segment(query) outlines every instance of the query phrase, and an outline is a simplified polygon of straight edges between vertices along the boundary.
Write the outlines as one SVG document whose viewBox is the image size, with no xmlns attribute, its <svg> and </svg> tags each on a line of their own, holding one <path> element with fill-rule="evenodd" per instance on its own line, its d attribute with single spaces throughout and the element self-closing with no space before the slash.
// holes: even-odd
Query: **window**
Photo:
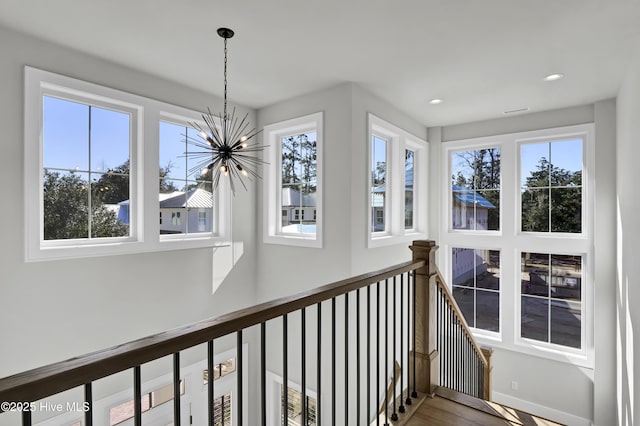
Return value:
<svg viewBox="0 0 640 426">
<path fill-rule="evenodd" d="M 208 205 L 198 185 L 206 187 L 207 179 L 176 174 L 184 170 L 185 158 L 173 161 L 172 154 L 185 152 L 185 135 L 175 135 L 166 126 L 179 126 L 183 134 L 193 132 L 184 124 L 201 119 L 199 113 L 131 94 L 36 69 L 25 67 L 25 170 L 26 258 L 32 260 L 95 256 L 220 245 L 228 243 L 230 208 L 228 185 L 223 184 Z M 165 213 L 181 211 L 180 219 L 162 220 L 160 205 L 144 205 L 145 194 L 159 193 L 159 203 L 170 204 Z M 196 215 L 200 208 L 215 210 L 214 221 L 201 229 Z M 174 226 L 179 221 L 181 228 L 169 230 L 183 234 L 169 241 L 159 236 L 168 227 Z M 157 165 L 150 153 L 157 152 L 159 146 L 162 164 Z M 144 234 L 152 231 L 157 234 L 156 238 Z M 190 233 L 197 233 L 196 238 L 186 239 Z M 193 218 L 186 212 L 193 209 Z M 176 197 L 170 201 L 169 193 Z"/>
<path fill-rule="evenodd" d="M 526 232 L 551 232 L 582 233 L 582 184 L 583 140 L 576 138 L 565 140 L 545 142 L 525 143 L 521 145 L 520 165 L 521 175 L 521 231 Z"/>
<path fill-rule="evenodd" d="M 227 393 L 214 399 L 213 409 L 214 413 L 213 418 L 213 426 L 232 426 L 232 403 L 231 393 Z"/>
<path fill-rule="evenodd" d="M 494 332 L 499 332 L 500 321 L 500 252 L 496 250 L 483 250 L 453 247 L 452 252 L 452 276 L 453 294 L 469 326 Z"/>
<path fill-rule="evenodd" d="M 593 363 L 593 278 L 589 268 L 593 247 L 593 213 L 592 209 L 593 177 L 588 172 L 593 164 L 593 124 L 567 127 L 449 142 L 443 145 L 443 177 L 452 185 L 443 192 L 442 230 L 441 245 L 445 247 L 448 278 L 455 298 L 474 333 L 481 343 L 590 367 Z"/>
<path fill-rule="evenodd" d="M 131 128 L 134 112 L 130 109 L 119 108 L 106 102 L 97 105 L 89 100 L 73 101 L 63 98 L 63 92 L 43 96 L 43 133 L 42 137 L 43 153 L 43 204 L 44 240 L 89 239 L 115 237 L 128 237 L 130 233 L 128 221 L 121 221 L 119 215 L 120 203 L 129 200 L 130 188 L 129 164 L 132 145 Z"/>
<path fill-rule="evenodd" d="M 405 199 L 404 203 L 405 219 L 404 226 L 405 224 L 405 230 L 409 229 L 413 229 L 414 218 L 413 205 L 413 190 L 415 174 L 414 171 L 414 167 L 415 151 L 407 149 L 405 151 Z"/>
<path fill-rule="evenodd" d="M 174 399 L 174 391 L 173 384 L 169 384 L 150 392 L 143 394 L 141 400 L 141 407 L 143 413 L 157 407 Z M 118 425 L 134 417 L 135 405 L 135 401 L 132 399 L 109 409 L 109 425 L 112 426 Z M 180 395 L 185 395 L 185 384 L 184 380 L 180 380 Z"/>
<path fill-rule="evenodd" d="M 288 426 L 315 426 L 316 424 L 316 399 L 308 395 L 306 397 L 306 425 L 302 424 L 302 414 L 303 404 L 302 393 L 288 386 L 287 391 L 287 410 Z M 284 406 L 284 396 L 285 388 L 283 384 L 280 387 L 280 406 Z M 284 415 L 282 412 L 280 424 L 283 424 L 284 420 Z"/>
<path fill-rule="evenodd" d="M 522 266 L 521 279 L 521 336 L 528 339 L 581 349 L 581 339 L 582 305 L 581 303 L 582 256 L 522 252 L 521 262 Z"/>
<path fill-rule="evenodd" d="M 371 158 L 371 206 L 373 222 L 371 228 L 371 232 L 384 232 L 388 230 L 385 224 L 386 208 L 386 202 L 389 198 L 386 182 L 387 168 L 387 151 L 388 141 L 374 135 L 372 139 L 371 149 L 372 153 Z"/>
<path fill-rule="evenodd" d="M 488 147 L 483 149 L 450 151 L 451 173 L 451 229 L 482 230 L 500 230 L 500 162 L 501 158 L 500 147 Z"/>
<path fill-rule="evenodd" d="M 411 135 L 405 131 L 369 113 L 369 151 L 368 174 L 368 229 L 369 233 L 368 246 L 373 247 L 398 243 L 418 238 L 423 235 L 426 228 L 427 143 Z"/>
<path fill-rule="evenodd" d="M 323 123 L 322 112 L 266 126 L 264 130 L 266 162 L 264 178 L 265 204 L 265 242 L 270 243 L 296 245 L 311 247 L 322 247 L 322 145 Z M 304 211 L 318 210 L 313 219 L 308 218 Z M 291 216 L 285 215 L 285 211 L 291 211 Z M 281 217 L 277 217 L 278 212 L 282 212 Z"/>
</svg>

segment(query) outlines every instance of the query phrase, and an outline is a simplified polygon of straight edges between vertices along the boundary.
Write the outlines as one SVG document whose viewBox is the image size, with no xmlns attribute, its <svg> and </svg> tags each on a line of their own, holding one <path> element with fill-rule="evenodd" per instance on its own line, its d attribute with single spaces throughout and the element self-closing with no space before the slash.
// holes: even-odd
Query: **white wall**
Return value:
<svg viewBox="0 0 640 426">
<path fill-rule="evenodd" d="M 640 146 L 638 139 L 640 132 L 640 49 L 637 49 L 631 65 L 620 89 L 617 99 L 617 151 L 616 155 L 617 185 L 616 199 L 617 209 L 617 257 L 616 296 L 617 310 L 616 315 L 617 385 L 617 420 L 620 425 L 631 425 L 640 423 L 640 329 L 640 290 L 637 279 L 640 275 L 640 263 L 637 256 L 638 250 L 636 238 L 640 235 L 638 212 L 640 208 L 640 180 L 638 172 L 638 159 L 640 155 Z"/>
<path fill-rule="evenodd" d="M 219 270 L 231 267 L 213 261 L 212 249 L 203 249 L 71 260 L 28 263 L 24 262 L 23 125 L 24 66 L 28 65 L 201 111 L 209 105 L 215 110 L 222 106 L 219 98 L 67 49 L 0 28 L 0 94 L 0 181 L 2 185 L 3 219 L 0 223 L 0 377 L 110 346 L 254 304 L 255 224 L 255 189 L 251 187 L 247 193 L 239 190 L 234 201 L 233 239 L 242 245 L 242 255 L 213 296 L 213 276 L 220 276 Z M 14 424 L 18 421 L 9 414 L 2 414 L 0 423 Z M 231 262 L 231 248 L 217 250 L 216 258 L 222 253 Z M 251 120 L 255 123 L 255 114 L 249 110 Z"/>
<path fill-rule="evenodd" d="M 507 118 L 429 129 L 431 152 L 431 175 L 430 197 L 432 218 L 436 218 L 439 213 L 440 190 L 447 182 L 441 182 L 440 150 L 447 141 L 534 130 L 595 122 L 596 132 L 595 246 L 595 322 L 594 326 L 595 342 L 595 368 L 582 368 L 569 364 L 497 348 L 494 353 L 493 382 L 494 397 L 497 401 L 573 424 L 593 422 L 598 425 L 613 425 L 615 404 L 613 368 L 615 361 L 613 338 L 615 327 L 613 311 L 614 303 L 614 283 L 615 237 L 612 225 L 615 212 L 612 197 L 615 185 L 615 101 L 607 100 L 595 104 L 516 116 Z M 430 232 L 438 242 L 441 227 L 432 220 Z M 512 390 L 511 381 L 518 381 L 518 390 Z M 440 252 L 440 265 L 445 259 Z"/>
</svg>

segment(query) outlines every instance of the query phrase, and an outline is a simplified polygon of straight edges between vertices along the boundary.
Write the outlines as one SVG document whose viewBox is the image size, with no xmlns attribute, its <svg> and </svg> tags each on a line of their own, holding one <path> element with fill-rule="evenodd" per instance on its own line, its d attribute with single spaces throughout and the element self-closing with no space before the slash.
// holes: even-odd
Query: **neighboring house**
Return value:
<svg viewBox="0 0 640 426">
<path fill-rule="evenodd" d="M 496 208 L 493 204 L 477 193 L 477 192 L 461 186 L 453 185 L 452 190 L 453 209 L 452 210 L 452 229 L 466 229 L 487 230 L 488 216 L 489 209 Z M 468 280 L 472 280 L 474 276 L 478 276 L 486 272 L 489 261 L 489 250 L 477 250 L 461 248 L 452 248 L 452 281 L 454 285 L 462 285 Z"/>
<path fill-rule="evenodd" d="M 452 189 L 453 208 L 452 215 L 452 229 L 463 229 L 488 230 L 488 215 L 489 209 L 495 209 L 494 205 L 476 192 L 467 188 L 453 184 Z"/>
<path fill-rule="evenodd" d="M 212 232 L 212 227 L 213 197 L 212 193 L 200 188 L 196 188 L 187 192 L 179 191 L 163 194 L 159 194 L 160 210 L 160 234 L 173 234 L 203 232 Z M 125 224 L 129 224 L 129 200 L 125 200 L 118 204 L 119 208 L 117 213 L 119 221 Z"/>
<path fill-rule="evenodd" d="M 302 194 L 299 191 L 292 188 L 282 188 L 282 227 L 288 226 L 293 224 L 316 223 L 316 193 Z"/>
<path fill-rule="evenodd" d="M 385 230 L 384 217 L 385 213 L 385 200 L 387 191 L 386 184 L 383 184 L 372 188 L 371 198 L 372 214 L 371 220 L 373 225 L 372 228 L 376 232 Z M 412 166 L 405 171 L 405 226 L 408 226 L 413 223 L 413 215 L 412 217 L 413 207 L 414 170 Z"/>
</svg>

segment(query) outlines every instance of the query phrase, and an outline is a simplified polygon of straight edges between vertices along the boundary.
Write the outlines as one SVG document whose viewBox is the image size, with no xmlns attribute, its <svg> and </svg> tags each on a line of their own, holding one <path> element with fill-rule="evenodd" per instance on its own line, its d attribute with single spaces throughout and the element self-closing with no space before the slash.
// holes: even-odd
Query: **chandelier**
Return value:
<svg viewBox="0 0 640 426">
<path fill-rule="evenodd" d="M 254 169 L 260 164 L 265 163 L 255 155 L 264 149 L 264 146 L 255 144 L 253 139 L 260 131 L 250 127 L 248 113 L 240 120 L 236 113 L 236 107 L 229 115 L 227 109 L 227 39 L 234 37 L 234 31 L 227 28 L 218 28 L 217 34 L 224 39 L 224 111 L 216 116 L 208 109 L 207 113 L 202 115 L 205 127 L 195 122 L 189 122 L 190 126 L 198 131 L 198 138 L 186 136 L 187 143 L 199 149 L 193 151 L 189 150 L 185 155 L 199 161 L 187 171 L 192 175 L 200 175 L 211 179 L 213 192 L 217 189 L 221 176 L 228 177 L 232 192 L 235 194 L 235 187 L 234 180 L 238 180 L 247 191 L 244 177 L 251 181 L 251 177 L 261 178 Z M 215 123 L 215 118 L 220 120 L 220 128 Z"/>
</svg>

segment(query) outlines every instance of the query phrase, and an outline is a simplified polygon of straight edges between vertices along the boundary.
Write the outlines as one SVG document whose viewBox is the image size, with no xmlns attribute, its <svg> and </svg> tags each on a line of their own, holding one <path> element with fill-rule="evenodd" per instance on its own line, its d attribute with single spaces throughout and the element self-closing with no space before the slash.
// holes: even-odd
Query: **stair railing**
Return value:
<svg viewBox="0 0 640 426">
<path fill-rule="evenodd" d="M 487 396 L 489 364 L 474 340 L 456 304 L 438 272 L 434 260 L 436 247 L 434 241 L 413 241 L 413 261 L 358 276 L 137 340 L 0 379 L 0 401 L 32 403 L 73 388 L 83 387 L 85 397 L 84 426 L 92 426 L 94 422 L 93 382 L 111 375 L 131 369 L 134 406 L 134 426 L 142 425 L 142 370 L 145 364 L 170 355 L 173 362 L 174 426 L 181 425 L 181 378 L 180 352 L 201 345 L 208 367 L 208 425 L 214 426 L 214 360 L 216 339 L 235 334 L 236 348 L 236 396 L 233 407 L 236 424 L 267 424 L 267 368 L 267 349 L 280 353 L 283 384 L 290 384 L 288 352 L 293 351 L 288 323 L 298 322 L 302 336 L 295 336 L 300 358 L 301 400 L 301 424 L 308 425 L 313 417 L 314 424 L 368 424 L 378 417 L 378 408 L 383 402 L 385 424 L 397 419 L 420 393 L 431 393 L 437 385 L 450 386 L 448 375 L 454 365 L 439 353 L 466 360 L 455 365 L 465 370 L 465 377 L 482 372 L 482 378 L 465 378 L 466 388 L 483 389 Z M 249 383 L 255 384 L 259 401 L 243 401 L 243 375 L 246 371 L 242 346 L 254 344 L 260 360 L 259 371 Z M 315 379 L 316 406 L 312 417 L 308 411 L 307 380 Z M 283 424 L 288 424 L 289 408 L 288 393 L 285 387 L 282 397 L 281 418 Z M 441 338 L 462 336 L 468 341 L 467 346 L 457 343 L 445 345 Z M 22 406 L 22 425 L 32 426 L 32 411 Z M 255 407 L 255 421 L 243 418 L 243 404 Z M 280 331 L 281 346 L 272 347 L 274 326 Z M 252 328 L 259 330 L 255 341 L 247 330 Z M 313 356 L 309 356 L 307 346 L 316 348 Z M 387 385 L 400 381 L 391 391 Z M 436 330 L 445 328 L 447 332 L 438 334 Z M 467 361 L 478 367 L 467 368 Z M 336 371 L 343 373 L 339 381 Z M 447 314 L 453 319 L 447 323 Z"/>
</svg>

